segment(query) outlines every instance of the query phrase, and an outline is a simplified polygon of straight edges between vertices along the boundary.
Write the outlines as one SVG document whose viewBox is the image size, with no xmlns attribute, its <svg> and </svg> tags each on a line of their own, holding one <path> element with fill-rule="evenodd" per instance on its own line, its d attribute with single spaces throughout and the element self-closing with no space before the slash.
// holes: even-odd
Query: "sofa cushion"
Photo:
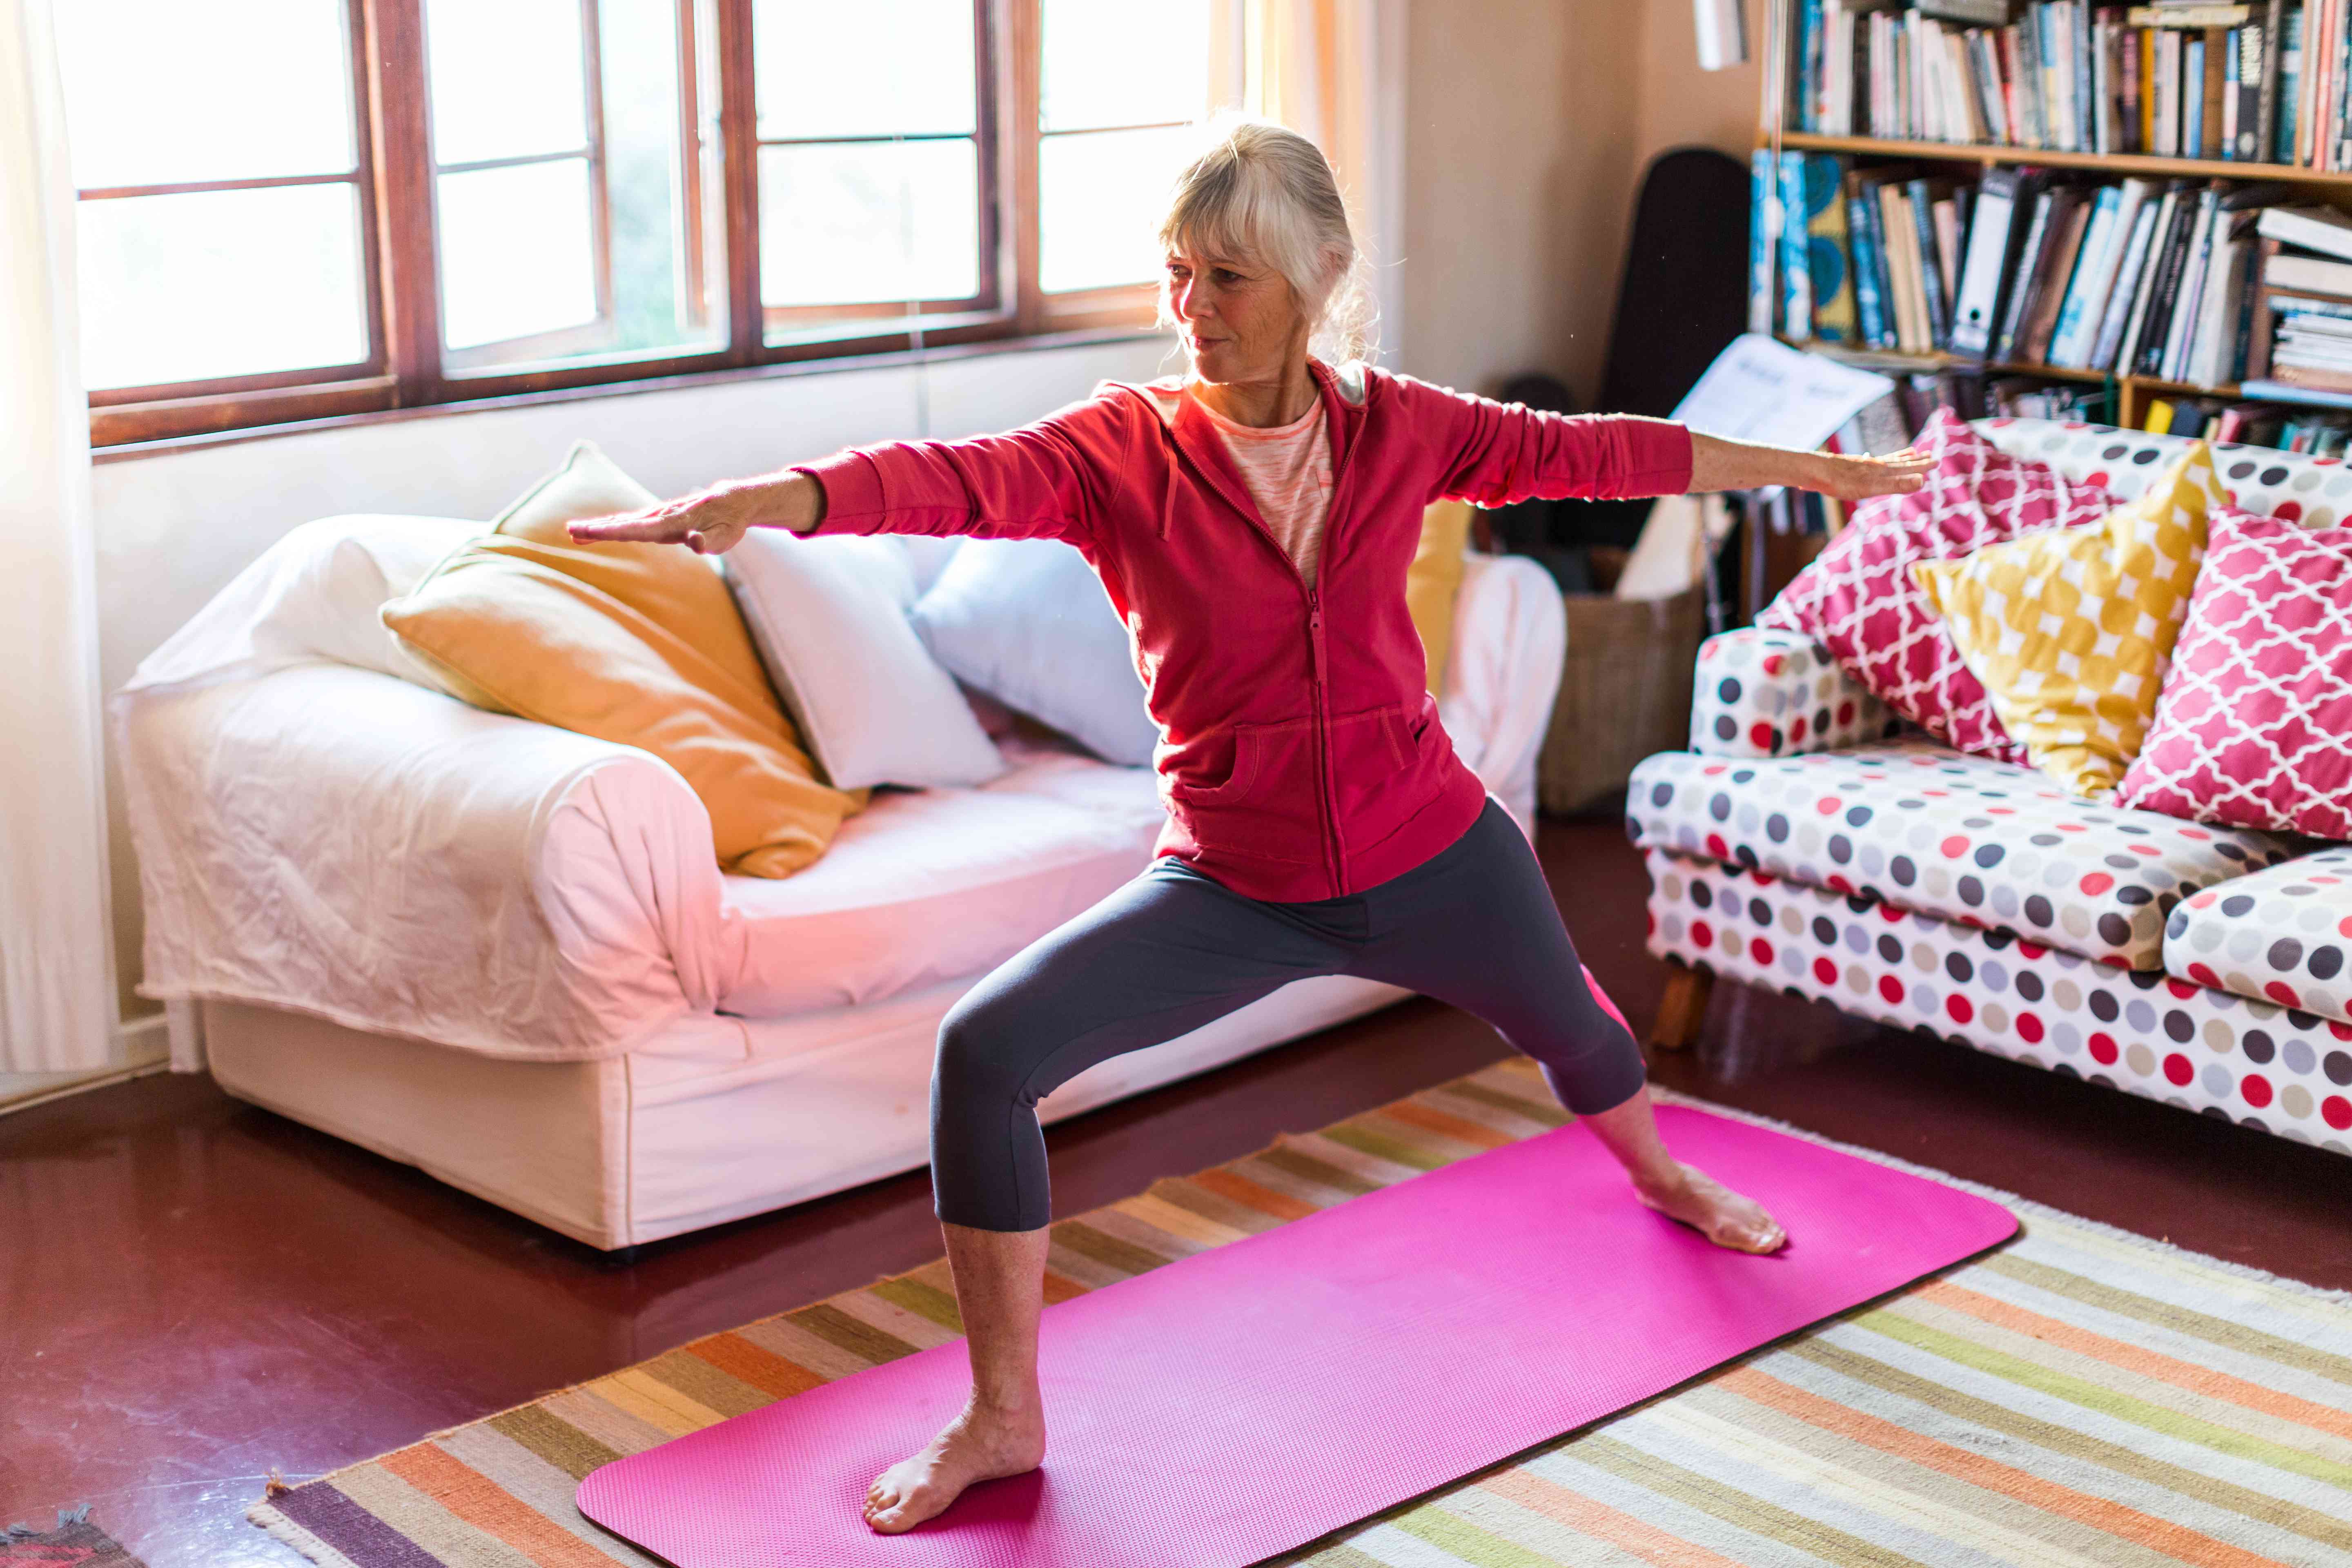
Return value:
<svg viewBox="0 0 2352 1568">
<path fill-rule="evenodd" d="M 1836 892 L 1875 898 L 1904 909 L 1995 930 L 2103 962 L 2141 970 L 2161 967 L 2166 917 L 2181 899 L 2287 858 L 2297 846 L 2283 836 L 2203 826 L 2149 813 L 2096 806 L 2066 796 L 2038 773 L 1918 739 L 1775 760 L 1732 761 L 1681 752 L 1651 756 L 1635 770 L 1627 795 L 1628 828 L 1634 843 L 1738 864 Z"/>
<path fill-rule="evenodd" d="M 2243 996 L 2352 1024 L 2352 845 L 2337 845 L 2281 863 L 2187 899 L 2169 916 L 2163 950 L 2165 968 L 2178 977 Z"/>
<path fill-rule="evenodd" d="M 2352 529 L 2313 529 L 2225 509 L 2211 518 L 2209 549 L 2145 743 L 2116 789 L 2117 803 L 2209 822 L 2352 839 Z"/>
<path fill-rule="evenodd" d="M 1936 412 L 1916 443 L 1937 460 L 1920 491 L 1868 501 L 1755 620 L 1759 626 L 1804 633 L 1818 642 L 1866 688 L 1898 714 L 1962 751 L 2022 762 L 2026 753 L 2003 732 L 1977 678 L 1962 661 L 1927 595 L 1914 582 L 1909 568 L 1916 562 L 1951 559 L 2022 533 L 2095 521 L 2114 505 L 2105 489 L 2066 480 L 2047 466 L 2012 458 L 1946 410 Z"/>
<path fill-rule="evenodd" d="M 2073 794 L 2093 798 L 2111 793 L 2142 744 L 2206 549 L 2209 516 L 2226 503 L 2209 448 L 2200 442 L 2138 498 L 2093 526 L 2042 532 L 1984 547 L 1960 560 L 1915 563 L 1911 574 L 1944 615 L 1950 637 L 1986 691 L 2006 732 L 2027 749 L 2031 761 Z"/>
<path fill-rule="evenodd" d="M 741 958 L 725 1005 L 733 1013 L 763 1017 L 869 1003 L 935 983 L 986 971 L 1097 901 L 1145 868 L 1164 815 L 1151 769 L 1121 766 L 1015 737 L 1003 744 L 1011 770 L 980 787 L 877 792 L 867 810 L 845 823 L 824 859 L 787 880 L 727 879 L 724 917 Z"/>
</svg>

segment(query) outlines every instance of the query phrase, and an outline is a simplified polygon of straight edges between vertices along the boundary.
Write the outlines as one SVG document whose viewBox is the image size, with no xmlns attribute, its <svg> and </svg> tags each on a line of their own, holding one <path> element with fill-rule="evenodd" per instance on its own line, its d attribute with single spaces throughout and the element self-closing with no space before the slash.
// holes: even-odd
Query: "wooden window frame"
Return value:
<svg viewBox="0 0 2352 1568">
<path fill-rule="evenodd" d="M 680 163 L 687 277 L 702 278 L 709 243 L 724 238 L 724 278 L 709 303 L 725 308 L 724 336 L 707 349 L 624 353 L 505 368 L 458 363 L 475 351 L 445 351 L 441 338 L 423 15 L 425 0 L 345 0 L 355 114 L 356 174 L 203 184 L 194 190 L 355 179 L 360 197 L 371 357 L 361 364 L 92 393 L 89 431 L 94 447 L 215 435 L 249 438 L 259 427 L 478 402 L 499 403 L 679 378 L 758 374 L 769 367 L 1150 325 L 1156 284 L 1046 295 L 1038 285 L 1041 0 L 973 0 L 982 290 L 966 300 L 921 302 L 913 312 L 881 317 L 873 304 L 768 310 L 759 297 L 757 109 L 751 43 L 753 0 L 678 0 Z M 592 107 L 588 126 L 600 321 L 612 309 L 593 0 L 583 0 Z M 702 65 L 716 64 L 719 214 L 705 213 Z M 770 325 L 781 316 L 796 323 L 841 320 L 841 334 L 770 343 Z M 585 329 L 566 329 L 532 346 L 562 353 Z M 708 3 L 714 37 L 703 37 L 699 5 Z M 142 188 L 83 196 L 152 194 Z"/>
</svg>

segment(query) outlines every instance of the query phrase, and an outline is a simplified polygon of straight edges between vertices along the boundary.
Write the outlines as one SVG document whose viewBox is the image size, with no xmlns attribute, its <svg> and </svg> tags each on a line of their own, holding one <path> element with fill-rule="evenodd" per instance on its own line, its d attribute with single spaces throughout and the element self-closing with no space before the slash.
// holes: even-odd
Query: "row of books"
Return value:
<svg viewBox="0 0 2352 1568">
<path fill-rule="evenodd" d="M 1993 374 L 1962 368 L 1891 375 L 1892 391 L 1857 413 L 1828 443 L 1832 450 L 1885 455 L 1908 447 L 1937 407 L 1948 408 L 1964 420 L 1996 416 L 2112 423 L 2116 413 L 2106 388 L 2076 384 L 2054 385 L 2025 376 Z"/>
<path fill-rule="evenodd" d="M 1975 183 L 1933 176 L 1904 164 L 1863 168 L 1832 154 L 1759 150 L 1754 163 L 1750 318 L 1752 330 L 1854 347 L 2218 386 L 2249 376 L 2352 396 L 2352 220 L 2330 209 L 2286 205 L 2284 185 L 2099 176 L 2023 166 L 1990 169 Z"/>
<path fill-rule="evenodd" d="M 1991 144 L 2098 154 L 2134 153 L 2352 169 L 2352 134 L 2347 134 L 2347 24 L 2352 24 L 2352 0 L 2263 0 L 2231 5 L 2170 0 L 2130 7 L 2063 0 L 2019 6 L 1997 0 L 1801 0 L 1790 40 L 1791 121 L 1798 129 L 1827 134 Z M 2306 32 L 2320 47 L 2306 51 Z"/>
<path fill-rule="evenodd" d="M 2215 398 L 2152 398 L 2142 426 L 2154 433 L 2202 437 L 2213 442 L 2229 442 L 2324 457 L 2342 457 L 2352 436 L 2352 414 L 2285 409 L 2275 404 L 2254 402 L 2228 403 Z"/>
</svg>

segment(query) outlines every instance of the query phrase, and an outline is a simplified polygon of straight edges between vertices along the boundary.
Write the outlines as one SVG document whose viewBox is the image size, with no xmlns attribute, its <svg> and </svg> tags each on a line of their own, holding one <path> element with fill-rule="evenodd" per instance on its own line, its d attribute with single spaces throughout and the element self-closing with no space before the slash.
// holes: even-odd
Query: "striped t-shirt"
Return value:
<svg viewBox="0 0 2352 1568">
<path fill-rule="evenodd" d="M 1217 431 L 1265 521 L 1307 584 L 1315 584 L 1325 521 L 1334 480 L 1323 403 L 1319 395 L 1307 414 L 1287 425 L 1260 428 L 1236 424 L 1201 404 L 1201 411 Z M 1163 417 L 1172 424 L 1186 390 L 1161 383 L 1149 386 Z"/>
</svg>

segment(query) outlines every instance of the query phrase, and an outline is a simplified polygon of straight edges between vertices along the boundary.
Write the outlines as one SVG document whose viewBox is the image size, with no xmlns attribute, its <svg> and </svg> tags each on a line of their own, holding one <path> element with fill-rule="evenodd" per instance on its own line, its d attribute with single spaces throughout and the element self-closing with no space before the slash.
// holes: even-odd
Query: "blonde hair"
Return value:
<svg viewBox="0 0 2352 1568">
<path fill-rule="evenodd" d="M 1207 144 L 1177 176 L 1157 238 L 1164 252 L 1196 245 L 1270 266 L 1287 281 L 1309 325 L 1310 351 L 1331 365 L 1363 357 L 1370 351 L 1374 314 L 1349 217 L 1330 163 L 1314 142 L 1286 126 L 1227 112 L 1213 117 L 1207 128 Z M 1164 275 L 1159 297 L 1159 325 L 1178 325 Z"/>
</svg>

